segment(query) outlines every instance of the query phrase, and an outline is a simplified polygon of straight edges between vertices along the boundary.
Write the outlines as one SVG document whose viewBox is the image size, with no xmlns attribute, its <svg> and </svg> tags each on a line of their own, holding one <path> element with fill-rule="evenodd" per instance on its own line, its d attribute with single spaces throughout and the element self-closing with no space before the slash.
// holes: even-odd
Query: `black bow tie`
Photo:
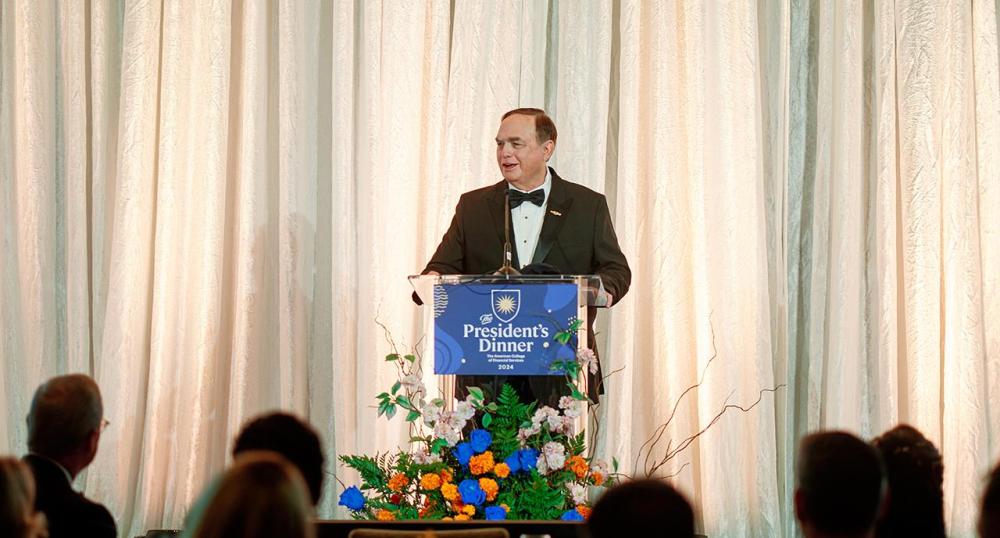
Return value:
<svg viewBox="0 0 1000 538">
<path fill-rule="evenodd" d="M 540 207 L 543 205 L 545 198 L 545 194 L 543 189 L 537 189 L 529 193 L 525 193 L 521 191 L 513 189 L 508 189 L 509 194 L 510 206 L 512 209 L 517 207 L 526 201 L 534 204 Z"/>
</svg>

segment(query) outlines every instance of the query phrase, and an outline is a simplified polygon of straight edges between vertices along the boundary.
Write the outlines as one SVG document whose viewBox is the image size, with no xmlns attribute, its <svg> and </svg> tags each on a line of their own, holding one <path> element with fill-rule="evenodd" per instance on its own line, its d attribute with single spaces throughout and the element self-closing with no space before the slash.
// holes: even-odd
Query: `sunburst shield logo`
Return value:
<svg viewBox="0 0 1000 538">
<path fill-rule="evenodd" d="M 507 289 L 505 290 L 491 290 L 491 303 L 494 316 L 502 322 L 510 322 L 515 319 L 520 310 L 521 302 L 521 290 L 517 289 Z"/>
</svg>

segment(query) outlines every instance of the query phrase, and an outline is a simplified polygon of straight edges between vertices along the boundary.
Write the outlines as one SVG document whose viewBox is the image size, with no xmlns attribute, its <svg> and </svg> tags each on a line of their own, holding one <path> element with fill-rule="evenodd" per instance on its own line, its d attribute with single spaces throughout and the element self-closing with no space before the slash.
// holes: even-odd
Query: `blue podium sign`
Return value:
<svg viewBox="0 0 1000 538">
<path fill-rule="evenodd" d="M 569 282 L 547 283 L 492 283 L 434 284 L 434 373 L 441 375 L 565 375 L 551 370 L 550 365 L 556 360 L 572 360 L 576 351 L 570 346 L 561 344 L 554 339 L 557 332 L 566 329 L 577 316 L 578 284 Z"/>
</svg>

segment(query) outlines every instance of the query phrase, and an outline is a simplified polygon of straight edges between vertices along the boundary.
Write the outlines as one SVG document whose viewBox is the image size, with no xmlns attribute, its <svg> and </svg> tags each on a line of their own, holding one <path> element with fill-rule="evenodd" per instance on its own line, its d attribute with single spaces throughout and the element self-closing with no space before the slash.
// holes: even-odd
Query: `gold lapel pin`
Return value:
<svg viewBox="0 0 1000 538">
<path fill-rule="evenodd" d="M 550 210 L 549 212 L 554 215 L 557 216 L 562 216 L 562 213 L 559 212 L 555 210 Z"/>
</svg>

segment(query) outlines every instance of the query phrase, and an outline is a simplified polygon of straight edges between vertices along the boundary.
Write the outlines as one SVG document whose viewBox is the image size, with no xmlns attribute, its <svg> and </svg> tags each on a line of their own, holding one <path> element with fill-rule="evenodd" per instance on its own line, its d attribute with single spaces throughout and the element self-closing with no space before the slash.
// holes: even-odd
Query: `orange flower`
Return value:
<svg viewBox="0 0 1000 538">
<path fill-rule="evenodd" d="M 505 463 L 502 462 L 495 465 L 493 471 L 495 475 L 499 478 L 505 478 L 509 476 L 510 472 L 510 467 Z"/>
<path fill-rule="evenodd" d="M 445 499 L 450 501 L 455 500 L 458 496 L 458 487 L 455 485 L 450 483 L 446 483 L 441 486 L 441 492 Z"/>
<path fill-rule="evenodd" d="M 594 485 L 599 486 L 604 483 L 605 479 L 603 475 L 599 472 L 593 472 L 591 476 L 592 476 L 593 481 Z"/>
<path fill-rule="evenodd" d="M 453 478 L 453 474 L 451 470 L 446 468 L 447 469 L 442 469 L 439 473 L 443 482 L 452 482 Z"/>
<path fill-rule="evenodd" d="M 505 511 L 509 513 L 510 512 L 510 508 L 507 504 L 501 503 L 500 505 Z"/>
<path fill-rule="evenodd" d="M 426 490 L 435 490 L 440 487 L 442 482 L 440 476 L 434 473 L 426 473 L 421 478 L 420 485 L 421 489 Z"/>
<path fill-rule="evenodd" d="M 476 476 L 487 473 L 493 470 L 495 465 L 493 455 L 491 451 L 486 451 L 479 455 L 472 457 L 469 462 L 469 468 L 471 473 Z"/>
<path fill-rule="evenodd" d="M 485 492 L 487 501 L 491 501 L 495 500 L 499 489 L 497 482 L 492 479 L 488 478 L 479 478 L 479 484 L 481 488 Z"/>
<path fill-rule="evenodd" d="M 395 520 L 396 518 L 394 513 L 385 509 L 381 509 L 377 512 L 376 516 L 378 520 L 385 521 Z"/>
<path fill-rule="evenodd" d="M 446 517 L 442 517 L 442 521 L 452 521 L 455 519 L 450 516 L 444 516 Z"/>
<path fill-rule="evenodd" d="M 471 519 L 472 518 L 468 515 L 464 514 L 460 514 L 455 516 L 454 520 L 457 521 L 467 521 Z"/>
<path fill-rule="evenodd" d="M 388 485 L 389 489 L 393 491 L 401 491 L 409 482 L 409 478 L 405 474 L 401 473 L 395 473 L 390 479 Z"/>
<path fill-rule="evenodd" d="M 581 504 L 576 506 L 576 510 L 585 518 L 583 519 L 589 519 L 592 510 L 590 507 Z"/>
<path fill-rule="evenodd" d="M 574 472 L 578 479 L 581 479 L 586 476 L 587 472 L 589 471 L 589 467 L 586 461 L 582 456 L 576 455 L 568 458 L 565 464 L 566 468 Z"/>
<path fill-rule="evenodd" d="M 465 515 L 471 516 L 475 514 L 476 510 L 474 505 L 467 505 L 469 504 L 462 506 L 462 513 L 467 514 Z"/>
</svg>

